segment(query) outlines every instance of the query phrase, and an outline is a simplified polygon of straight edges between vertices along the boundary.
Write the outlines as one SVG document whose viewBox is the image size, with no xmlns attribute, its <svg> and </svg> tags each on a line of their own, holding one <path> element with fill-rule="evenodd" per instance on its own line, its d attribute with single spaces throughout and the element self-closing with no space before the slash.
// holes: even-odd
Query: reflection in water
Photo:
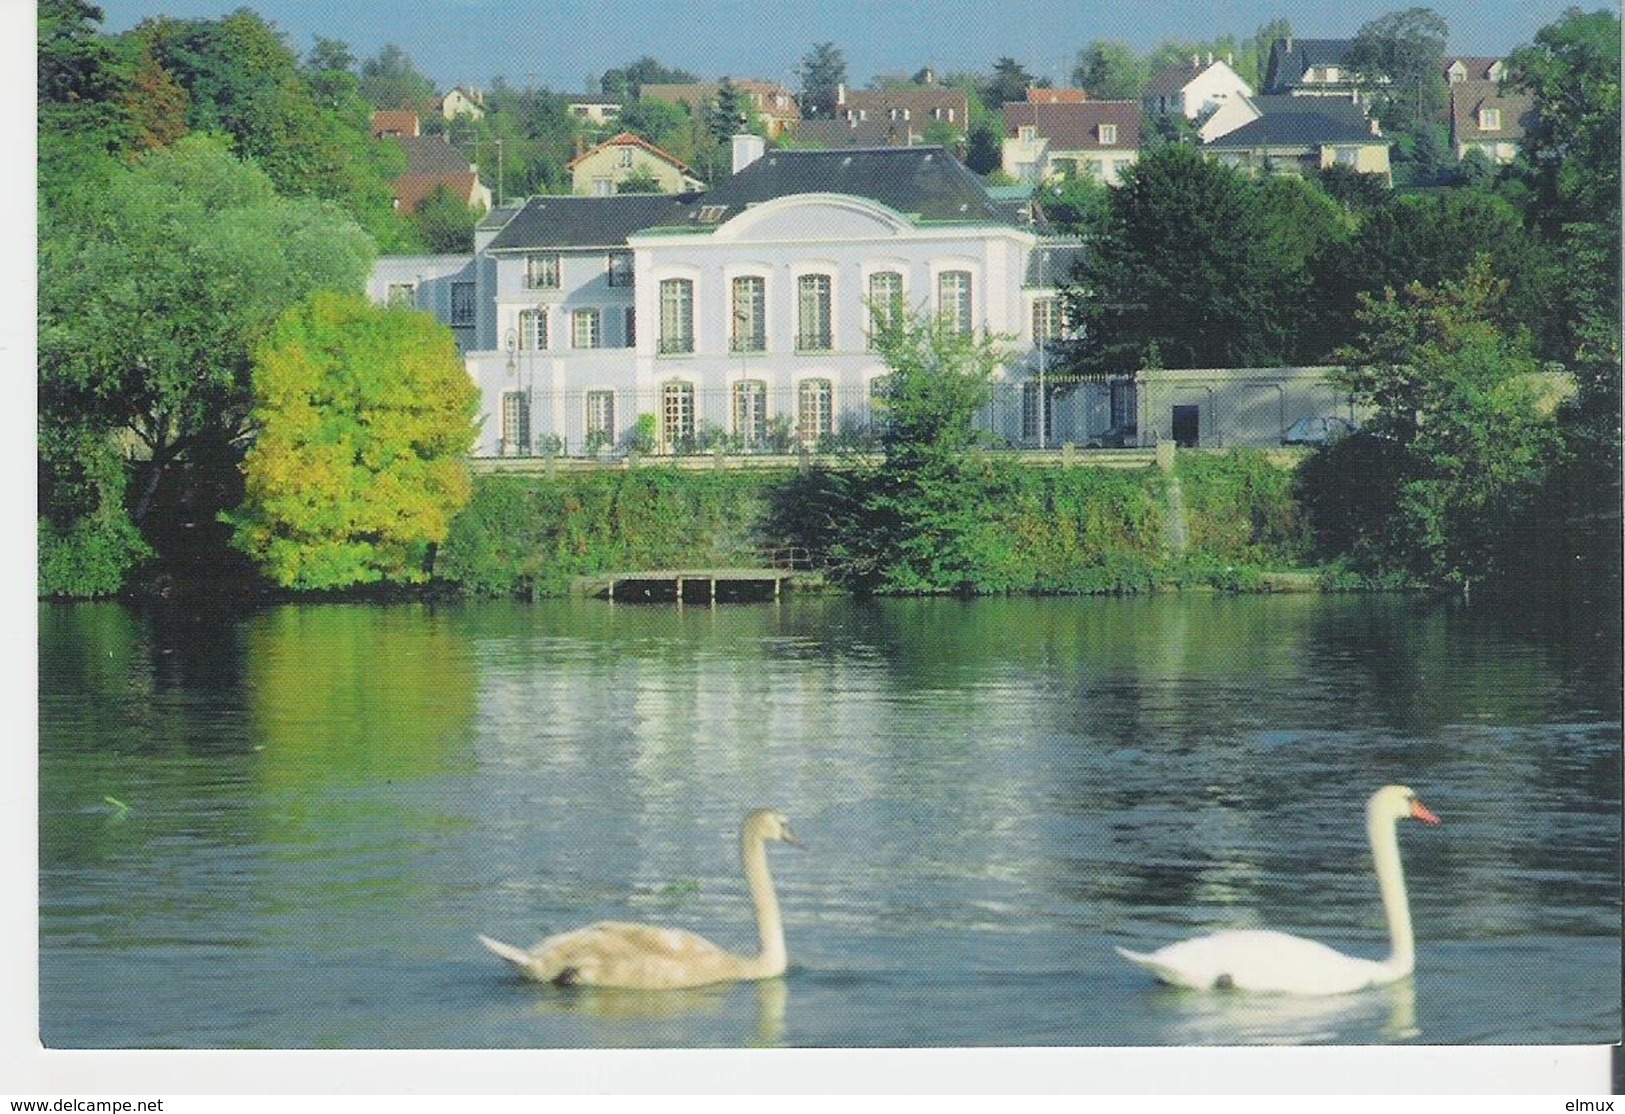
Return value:
<svg viewBox="0 0 1625 1114">
<path fill-rule="evenodd" d="M 1347 1043 L 1351 1034 L 1376 1029 L 1385 1042 L 1398 1043 L 1418 1039 L 1415 981 L 1408 977 L 1391 984 L 1349 994 L 1319 997 L 1194 991 L 1157 985 L 1150 993 L 1155 1020 L 1168 1026 L 1174 1043 L 1197 1045 L 1251 1044 L 1280 1045 Z"/>
<path fill-rule="evenodd" d="M 51 1047 L 373 1047 L 1104 1044 L 1414 1040 L 1417 1026 L 1410 984 L 1318 1003 L 1170 996 L 1128 977 L 1108 945 L 1264 925 L 1376 954 L 1386 939 L 1357 804 L 1385 781 L 1416 785 L 1447 824 L 1407 853 L 1429 1042 L 1592 1043 L 1618 1035 L 1620 790 L 1618 645 L 1407 598 L 1160 598 L 1137 600 L 850 601 L 824 598 L 715 609 L 627 608 L 582 601 L 521 605 L 279 607 L 203 620 L 107 605 L 40 609 L 40 1030 Z M 811 847 L 773 858 L 792 966 L 786 979 L 674 997 L 516 992 L 468 955 L 473 932 L 519 925 L 539 937 L 601 919 L 655 919 L 745 952 L 755 941 L 736 843 L 740 815 L 765 804 L 783 808 Z M 106 796 L 130 806 L 115 823 Z"/>
<path fill-rule="evenodd" d="M 531 1013 L 539 1017 L 559 1014 L 576 1015 L 597 1022 L 640 1024 L 700 1018 L 726 1018 L 736 1016 L 740 1002 L 754 1000 L 754 1018 L 751 1030 L 731 1032 L 719 1028 L 716 1043 L 721 1046 L 783 1047 L 789 991 L 785 977 L 779 977 L 742 984 L 728 984 L 664 991 L 645 991 L 595 987 L 564 988 L 526 983 L 525 989 L 537 994 Z M 613 1028 L 605 1030 L 607 1045 L 625 1044 L 632 1030 L 622 1029 L 622 1040 L 616 1040 Z"/>
</svg>

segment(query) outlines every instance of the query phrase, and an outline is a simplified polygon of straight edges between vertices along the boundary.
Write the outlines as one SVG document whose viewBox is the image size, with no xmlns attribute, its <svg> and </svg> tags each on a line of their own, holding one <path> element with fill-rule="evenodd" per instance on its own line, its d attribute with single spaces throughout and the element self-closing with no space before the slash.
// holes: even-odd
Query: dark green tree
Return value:
<svg viewBox="0 0 1625 1114">
<path fill-rule="evenodd" d="M 1080 51 L 1072 73 L 1072 84 L 1087 91 L 1092 98 L 1099 100 L 1138 99 L 1151 75 L 1147 64 L 1126 44 L 1096 39 Z"/>
<path fill-rule="evenodd" d="M 56 516 L 55 476 L 65 476 L 70 511 L 84 490 L 54 453 L 102 436 L 140 446 L 140 480 L 131 515 L 142 526 L 178 465 L 187 464 L 191 483 L 226 491 L 231 479 L 201 474 L 211 469 L 234 470 L 232 451 L 248 430 L 249 353 L 279 313 L 315 288 L 359 289 L 371 265 L 373 245 L 363 231 L 323 203 L 281 198 L 264 172 L 233 157 L 220 137 L 190 136 L 117 174 L 103 192 L 53 216 L 42 228 L 40 252 L 39 377 L 43 507 Z M 62 512 L 57 525 L 71 529 L 70 513 Z M 114 485 L 101 483 L 103 496 L 115 497 Z"/>
<path fill-rule="evenodd" d="M 966 167 L 978 174 L 990 174 L 1001 168 L 1003 155 L 1000 134 L 989 121 L 984 120 L 972 126 L 968 135 L 964 160 Z"/>
<path fill-rule="evenodd" d="M 1306 500 L 1323 542 L 1370 574 L 1465 586 L 1500 576 L 1519 549 L 1543 544 L 1526 526 L 1537 510 L 1563 442 L 1556 412 L 1573 382 L 1543 370 L 1522 333 L 1505 331 L 1499 301 L 1508 289 L 1481 259 L 1462 279 L 1431 288 L 1417 284 L 1362 301 L 1357 340 L 1339 355 L 1347 364 L 1342 380 L 1355 398 L 1375 411 L 1363 431 L 1323 451 L 1324 460 L 1303 475 Z"/>
<path fill-rule="evenodd" d="M 712 140 L 719 145 L 728 145 L 733 136 L 747 129 L 749 122 L 749 100 L 727 76 L 719 83 L 717 95 L 707 111 L 706 126 Z"/>
<path fill-rule="evenodd" d="M 666 84 L 693 84 L 699 80 L 697 76 L 685 70 L 665 66 L 653 57 L 645 56 L 632 63 L 606 71 L 600 79 L 600 90 L 607 95 L 637 98 L 643 85 Z"/>
<path fill-rule="evenodd" d="M 429 252 L 437 254 L 468 254 L 473 252 L 474 231 L 482 212 L 467 205 L 466 201 L 442 184 L 420 203 L 412 218 Z"/>
<path fill-rule="evenodd" d="M 1374 107 L 1374 114 L 1388 132 L 1413 131 L 1442 120 L 1448 104 L 1442 61 L 1449 36 L 1448 24 L 1435 10 L 1423 7 L 1414 7 L 1387 14 L 1360 27 L 1345 58 L 1345 64 L 1359 74 Z"/>
<path fill-rule="evenodd" d="M 847 79 L 846 61 L 840 49 L 831 42 L 824 42 L 815 45 L 803 59 L 798 68 L 801 86 L 800 105 L 803 116 L 813 119 L 833 117 L 840 89 Z"/>
<path fill-rule="evenodd" d="M 1048 83 L 1037 81 L 1021 64 L 1011 57 L 1005 56 L 997 59 L 990 77 L 982 87 L 983 102 L 990 111 L 998 112 L 1005 103 L 1025 100 L 1028 88 Z"/>
<path fill-rule="evenodd" d="M 404 110 L 427 113 L 435 97 L 437 89 L 431 80 L 416 69 L 409 55 L 396 44 L 388 43 L 376 55 L 362 62 L 359 85 L 361 96 L 377 109 Z"/>
<path fill-rule="evenodd" d="M 1158 358 L 1167 367 L 1251 367 L 1289 361 L 1297 342 L 1290 304 L 1279 295 L 1283 288 L 1295 289 L 1303 282 L 1280 251 L 1257 185 L 1234 169 L 1217 164 L 1188 146 L 1167 145 L 1145 153 L 1110 196 L 1110 205 L 1073 282 L 1064 293 L 1069 318 L 1083 330 L 1068 354 L 1076 372 L 1091 375 L 1127 375 Z"/>
</svg>

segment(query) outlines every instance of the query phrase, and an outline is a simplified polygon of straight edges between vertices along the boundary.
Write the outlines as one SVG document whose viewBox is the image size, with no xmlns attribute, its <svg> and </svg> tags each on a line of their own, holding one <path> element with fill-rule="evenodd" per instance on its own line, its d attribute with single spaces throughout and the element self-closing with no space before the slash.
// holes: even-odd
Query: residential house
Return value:
<svg viewBox="0 0 1625 1114">
<path fill-rule="evenodd" d="M 1086 90 L 1069 88 L 1042 88 L 1030 86 L 1026 91 L 1026 102 L 1036 104 L 1082 103 L 1091 99 Z"/>
<path fill-rule="evenodd" d="M 1499 81 L 1464 80 L 1449 85 L 1451 144 L 1458 159 L 1477 149 L 1498 164 L 1508 164 L 1516 158 L 1535 116 L 1535 101 L 1531 94 L 1504 90 Z"/>
<path fill-rule="evenodd" d="M 446 120 L 454 120 L 463 117 L 479 120 L 485 116 L 483 96 L 478 90 L 456 86 L 440 98 L 439 109 Z"/>
<path fill-rule="evenodd" d="M 680 160 L 635 134 L 623 132 L 585 151 L 567 164 L 572 176 L 572 190 L 577 195 L 610 196 L 624 183 L 633 178 L 652 179 L 664 193 L 690 192 L 703 188 L 703 182 Z"/>
<path fill-rule="evenodd" d="M 1207 142 L 1257 117 L 1244 101 L 1255 93 L 1250 85 L 1233 70 L 1227 60 L 1216 59 L 1209 53 L 1205 60 L 1193 55 L 1189 61 L 1164 68 L 1152 77 L 1142 97 L 1142 108 L 1147 115 L 1181 115 L 1195 124 L 1201 140 Z"/>
<path fill-rule="evenodd" d="M 443 187 L 472 208 L 490 210 L 492 202 L 491 190 L 479 180 L 477 167 L 464 152 L 450 144 L 447 136 L 421 136 L 418 117 L 413 113 L 380 112 L 374 114 L 374 132 L 399 146 L 407 154 L 406 172 L 391 183 L 395 207 L 402 212 L 412 213 L 438 189 Z"/>
<path fill-rule="evenodd" d="M 1290 36 L 1276 39 L 1271 47 L 1263 87 L 1264 94 L 1306 97 L 1337 97 L 1349 99 L 1358 91 L 1358 77 L 1345 61 L 1355 40 L 1349 39 L 1303 39 Z"/>
<path fill-rule="evenodd" d="M 888 120 L 836 119 L 802 120 L 793 138 L 794 147 L 812 149 L 857 148 L 877 148 L 907 146 L 923 141 L 907 123 Z"/>
<path fill-rule="evenodd" d="M 1109 185 L 1119 185 L 1124 171 L 1137 160 L 1141 137 L 1142 110 L 1139 101 L 1087 101 L 1070 103 L 1040 104 L 1028 102 L 1009 102 L 1004 105 L 1005 130 L 1002 169 L 1018 182 L 1038 182 L 1075 175 L 1088 176 Z"/>
<path fill-rule="evenodd" d="M 1354 101 L 1314 96 L 1271 95 L 1247 98 L 1259 115 L 1249 122 L 1203 145 L 1203 149 L 1223 163 L 1256 172 L 1303 174 L 1335 164 L 1392 181 L 1388 142 Z"/>
<path fill-rule="evenodd" d="M 1443 73 L 1448 84 L 1454 85 L 1462 82 L 1477 81 L 1501 82 L 1506 78 L 1506 65 L 1503 59 L 1487 57 L 1452 56 L 1443 59 Z"/>
<path fill-rule="evenodd" d="M 896 126 L 906 137 L 906 143 L 937 142 L 949 136 L 962 136 L 969 128 L 969 99 L 964 91 L 931 83 L 894 86 L 872 91 L 848 91 L 844 84 L 838 86 L 834 116 L 849 123 L 883 122 Z"/>
<path fill-rule="evenodd" d="M 372 134 L 374 138 L 404 138 L 420 136 L 420 119 L 414 111 L 382 110 L 373 113 L 371 119 Z"/>
<path fill-rule="evenodd" d="M 595 126 L 604 126 L 612 124 L 617 120 L 625 104 L 625 98 L 615 95 L 587 93 L 578 95 L 573 94 L 566 97 L 567 110 L 575 118 Z"/>
<path fill-rule="evenodd" d="M 750 79 L 729 81 L 745 97 L 762 123 L 764 132 L 770 139 L 795 131 L 801 120 L 799 105 L 792 93 L 779 83 Z M 720 83 L 690 83 L 686 84 L 650 84 L 641 86 L 639 98 L 685 105 L 696 119 L 701 119 L 715 102 L 721 87 Z"/>
<path fill-rule="evenodd" d="M 914 308 L 941 315 L 954 329 L 1010 335 L 1017 350 L 1001 374 L 1024 403 L 995 416 L 1003 436 L 1035 444 L 1058 421 L 1104 424 L 1104 393 L 1081 387 L 1058 416 L 1039 404 L 1038 380 L 1060 327 L 1055 287 L 1067 276 L 1079 244 L 1047 238 L 1027 210 L 993 202 L 980 180 L 942 147 L 767 152 L 758 136 L 736 139 L 736 173 L 701 196 L 536 197 L 482 221 L 472 257 L 390 257 L 378 261 L 369 291 L 376 301 L 409 301 L 441 316 L 458 331 L 469 373 L 480 389 L 484 419 L 474 450 L 478 456 L 528 454 L 546 446 L 586 454 L 626 445 L 652 425 L 657 452 L 682 452 L 715 433 L 744 448 L 815 446 L 842 432 L 868 426 L 876 384 L 889 372 L 872 342 L 875 318 Z"/>
</svg>

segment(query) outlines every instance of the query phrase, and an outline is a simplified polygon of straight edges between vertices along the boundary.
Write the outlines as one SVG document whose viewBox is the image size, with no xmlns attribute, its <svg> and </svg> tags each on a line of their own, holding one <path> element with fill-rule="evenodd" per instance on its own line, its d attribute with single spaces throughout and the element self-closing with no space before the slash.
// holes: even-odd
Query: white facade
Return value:
<svg viewBox="0 0 1625 1114">
<path fill-rule="evenodd" d="M 529 454 L 542 445 L 571 453 L 628 447 L 641 427 L 657 452 L 679 451 L 716 434 L 745 449 L 764 441 L 772 423 L 792 445 L 811 447 L 868 423 L 873 382 L 888 370 L 869 343 L 870 295 L 896 290 L 904 306 L 933 314 L 968 307 L 967 327 L 1012 336 L 1023 355 L 1033 347 L 1034 302 L 1055 293 L 1022 283 L 1037 234 L 1009 225 L 921 226 L 873 201 L 835 194 L 798 194 L 755 206 L 710 231 L 656 229 L 632 235 L 624 252 L 579 249 L 506 253 L 495 258 L 489 284 L 493 318 L 467 359 L 486 413 L 475 455 Z M 1010 375 L 1026 374 L 1019 359 Z"/>
</svg>

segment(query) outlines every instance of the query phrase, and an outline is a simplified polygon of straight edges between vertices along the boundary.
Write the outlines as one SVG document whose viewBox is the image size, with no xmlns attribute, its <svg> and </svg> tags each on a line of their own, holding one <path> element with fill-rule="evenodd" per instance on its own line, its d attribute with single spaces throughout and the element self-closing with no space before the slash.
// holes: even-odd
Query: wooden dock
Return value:
<svg viewBox="0 0 1625 1114">
<path fill-rule="evenodd" d="M 809 571 L 775 567 L 751 568 L 679 569 L 642 571 L 604 575 L 589 579 L 584 586 L 587 594 L 617 602 L 665 602 L 714 604 L 720 602 L 778 600 L 793 582 L 818 579 L 817 574 Z"/>
</svg>

